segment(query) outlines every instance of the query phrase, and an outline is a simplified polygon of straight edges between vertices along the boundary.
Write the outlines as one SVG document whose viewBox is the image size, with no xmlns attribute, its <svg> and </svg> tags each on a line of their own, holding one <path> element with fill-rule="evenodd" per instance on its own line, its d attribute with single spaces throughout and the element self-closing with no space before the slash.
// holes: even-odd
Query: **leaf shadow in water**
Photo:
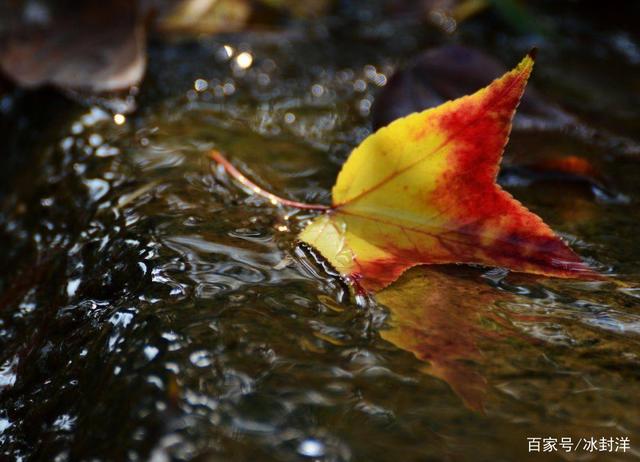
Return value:
<svg viewBox="0 0 640 462">
<path fill-rule="evenodd" d="M 381 331 L 382 338 L 427 363 L 422 369 L 426 373 L 445 381 L 470 409 L 483 412 L 485 399 L 490 384 L 480 371 L 482 363 L 488 358 L 481 349 L 483 343 L 518 338 L 533 342 L 534 340 L 524 336 L 504 317 L 500 315 L 499 304 L 515 299 L 515 295 L 501 291 L 481 281 L 475 269 L 454 267 L 428 267 L 420 266 L 407 271 L 400 279 L 377 295 L 378 302 L 386 306 L 390 314 L 389 329 Z"/>
</svg>

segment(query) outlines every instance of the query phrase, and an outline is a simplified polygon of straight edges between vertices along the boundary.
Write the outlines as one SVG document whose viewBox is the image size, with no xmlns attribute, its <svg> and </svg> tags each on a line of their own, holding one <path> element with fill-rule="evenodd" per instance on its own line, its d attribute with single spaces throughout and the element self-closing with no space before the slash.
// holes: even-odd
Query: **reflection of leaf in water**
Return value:
<svg viewBox="0 0 640 462">
<path fill-rule="evenodd" d="M 400 348 L 414 354 L 417 359 L 430 363 L 423 369 L 427 373 L 446 381 L 470 409 L 482 410 L 488 382 L 471 363 L 482 358 L 478 343 L 483 340 L 499 339 L 505 335 L 504 329 L 509 329 L 504 320 L 491 311 L 497 301 L 509 300 L 513 296 L 465 276 L 458 267 L 456 273 L 425 267 L 418 267 L 407 272 L 395 283 L 377 294 L 376 299 L 390 310 L 390 329 L 380 332 L 383 338 Z M 496 330 L 497 324 L 502 329 Z"/>
<path fill-rule="evenodd" d="M 23 87 L 34 87 L 50 84 L 67 89 L 96 92 L 122 90 L 138 84 L 143 77 L 146 65 L 145 30 L 137 14 L 136 3 L 125 0 L 119 0 L 114 2 L 87 2 L 81 6 L 75 5 L 42 24 L 28 24 L 13 29 L 0 43 L 0 66 L 7 75 Z"/>
</svg>

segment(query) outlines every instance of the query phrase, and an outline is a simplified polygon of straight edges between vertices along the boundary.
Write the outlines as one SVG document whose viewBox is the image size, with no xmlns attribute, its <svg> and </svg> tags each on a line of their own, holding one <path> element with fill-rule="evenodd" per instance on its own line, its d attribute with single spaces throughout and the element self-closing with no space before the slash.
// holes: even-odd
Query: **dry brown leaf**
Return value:
<svg viewBox="0 0 640 462">
<path fill-rule="evenodd" d="M 50 84 L 61 88 L 99 93 L 122 90 L 138 84 L 144 76 L 146 63 L 145 27 L 137 13 L 135 2 L 121 0 L 117 2 L 89 3 L 64 15 L 60 14 L 43 24 L 30 24 L 12 28 L 0 45 L 0 66 L 5 74 L 21 86 L 29 88 Z"/>
</svg>

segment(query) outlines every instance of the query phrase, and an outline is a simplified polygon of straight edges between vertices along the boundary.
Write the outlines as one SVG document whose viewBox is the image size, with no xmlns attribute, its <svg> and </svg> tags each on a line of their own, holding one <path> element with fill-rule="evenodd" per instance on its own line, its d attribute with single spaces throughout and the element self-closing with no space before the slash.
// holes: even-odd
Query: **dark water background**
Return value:
<svg viewBox="0 0 640 462">
<path fill-rule="evenodd" d="M 527 437 L 630 437 L 630 452 L 536 455 L 544 460 L 634 460 L 640 457 L 640 208 L 640 136 L 640 44 L 632 7 L 591 2 L 545 2 L 534 13 L 550 33 L 522 32 L 493 12 L 479 16 L 449 35 L 412 17 L 388 15 L 379 2 L 344 2 L 342 15 L 314 21 L 294 21 L 276 30 L 246 32 L 180 42 L 153 40 L 149 52 L 149 70 L 137 96 L 138 110 L 118 126 L 101 106 L 76 104 L 50 91 L 13 91 L 1 96 L 0 217 L 0 459 L 5 460 L 351 461 L 528 460 Z M 509 190 L 561 234 L 588 261 L 617 281 L 600 283 L 545 279 L 480 268 L 450 268 L 411 272 L 388 297 L 360 304 L 294 237 L 311 215 L 277 208 L 243 190 L 211 166 L 204 153 L 212 147 L 222 150 L 249 176 L 280 195 L 310 202 L 329 202 L 332 182 L 348 154 L 371 130 L 371 108 L 392 72 L 425 50 L 451 42 L 478 47 L 511 67 L 535 44 L 540 48 L 532 83 L 548 102 L 580 120 L 568 127 L 549 119 L 519 121 L 504 158 L 507 166 L 525 165 L 547 156 L 583 155 L 606 178 L 608 195 L 587 183 L 525 181 L 518 174 L 502 177 Z M 403 345 L 403 319 L 424 329 L 418 346 Z M 233 59 L 225 59 L 224 45 L 253 56 L 251 67 L 242 71 Z M 412 278 L 427 278 L 412 293 Z"/>
</svg>

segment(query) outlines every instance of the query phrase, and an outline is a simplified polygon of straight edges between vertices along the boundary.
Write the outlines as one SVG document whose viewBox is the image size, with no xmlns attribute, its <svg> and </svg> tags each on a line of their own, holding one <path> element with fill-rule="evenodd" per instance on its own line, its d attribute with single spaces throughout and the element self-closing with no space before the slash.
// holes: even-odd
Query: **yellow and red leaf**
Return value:
<svg viewBox="0 0 640 462">
<path fill-rule="evenodd" d="M 366 138 L 351 154 L 341 171 L 332 192 L 333 202 L 331 209 L 315 219 L 300 234 L 300 239 L 314 247 L 342 274 L 355 281 L 366 290 L 379 290 L 394 281 L 408 268 L 420 264 L 468 263 L 505 267 L 517 271 L 560 277 L 597 277 L 565 243 L 536 215 L 529 211 L 496 183 L 498 168 L 510 132 L 513 115 L 523 93 L 533 65 L 533 56 L 526 56 L 517 67 L 474 94 L 451 101 L 437 107 L 399 119 Z"/>
</svg>

